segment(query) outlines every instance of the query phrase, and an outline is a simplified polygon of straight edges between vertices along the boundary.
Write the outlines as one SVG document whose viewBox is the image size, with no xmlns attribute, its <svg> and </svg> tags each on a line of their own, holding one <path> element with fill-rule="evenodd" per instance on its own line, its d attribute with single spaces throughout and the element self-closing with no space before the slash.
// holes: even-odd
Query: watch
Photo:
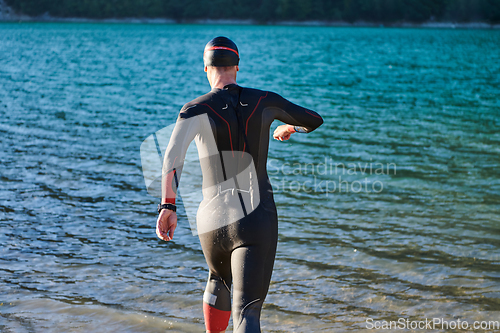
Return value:
<svg viewBox="0 0 500 333">
<path fill-rule="evenodd" d="M 298 126 L 294 126 L 294 128 L 295 132 L 300 133 L 308 133 L 306 128 L 304 127 Z"/>
<path fill-rule="evenodd" d="M 158 204 L 158 206 L 157 210 L 159 214 L 162 211 L 160 210 L 166 209 L 173 210 L 171 211 L 176 212 L 176 205 L 169 203 L 165 204 Z"/>
</svg>

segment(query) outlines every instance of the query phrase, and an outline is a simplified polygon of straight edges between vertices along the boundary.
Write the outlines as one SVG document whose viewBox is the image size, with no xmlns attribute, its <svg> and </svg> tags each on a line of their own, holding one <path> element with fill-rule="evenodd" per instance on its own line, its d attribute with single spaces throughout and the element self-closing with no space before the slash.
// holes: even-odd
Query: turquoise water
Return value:
<svg viewBox="0 0 500 333">
<path fill-rule="evenodd" d="M 500 303 L 500 31 L 351 28 L 86 24 L 0 24 L 0 147 L 0 331 L 15 332 L 203 332 L 202 295 L 208 271 L 198 241 L 182 216 L 173 243 L 157 241 L 154 231 L 157 199 L 146 194 L 139 151 L 143 139 L 175 121 L 180 106 L 209 90 L 201 59 L 204 43 L 217 34 L 232 37 L 240 47 L 241 58 L 239 84 L 270 90 L 322 114 L 326 124 L 309 135 L 294 135 L 289 143 L 271 141 L 269 167 L 280 218 L 279 246 L 272 283 L 262 316 L 264 332 L 341 332 L 365 330 L 367 320 L 422 320 L 436 318 L 467 321 L 500 320 Z M 197 185 L 186 181 L 180 186 L 187 191 Z"/>
</svg>

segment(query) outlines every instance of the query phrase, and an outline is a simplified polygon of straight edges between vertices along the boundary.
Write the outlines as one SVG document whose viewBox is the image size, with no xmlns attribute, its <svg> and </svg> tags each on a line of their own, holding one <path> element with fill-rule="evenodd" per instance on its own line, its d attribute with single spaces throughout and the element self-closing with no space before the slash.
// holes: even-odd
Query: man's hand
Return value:
<svg viewBox="0 0 500 333">
<path fill-rule="evenodd" d="M 280 141 L 284 141 L 289 139 L 292 133 L 295 133 L 292 126 L 288 125 L 281 125 L 277 127 L 275 131 L 274 130 L 273 138 Z"/>
<path fill-rule="evenodd" d="M 177 225 L 177 217 L 176 213 L 171 210 L 167 209 L 162 209 L 157 220 L 156 231 L 157 236 L 164 241 L 169 241 L 173 239 L 174 231 Z"/>
</svg>

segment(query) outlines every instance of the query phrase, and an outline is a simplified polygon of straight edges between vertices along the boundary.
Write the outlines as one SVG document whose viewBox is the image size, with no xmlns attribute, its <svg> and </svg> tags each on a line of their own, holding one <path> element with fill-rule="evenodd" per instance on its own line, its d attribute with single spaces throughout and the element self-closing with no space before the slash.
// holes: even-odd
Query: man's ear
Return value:
<svg viewBox="0 0 500 333">
<path fill-rule="evenodd" d="M 206 73 L 208 69 L 207 70 L 207 66 L 206 67 L 205 65 L 204 70 Z"/>
<path fill-rule="evenodd" d="M 239 66 L 237 64 L 236 66 L 236 70 L 238 73 L 239 69 Z"/>
</svg>

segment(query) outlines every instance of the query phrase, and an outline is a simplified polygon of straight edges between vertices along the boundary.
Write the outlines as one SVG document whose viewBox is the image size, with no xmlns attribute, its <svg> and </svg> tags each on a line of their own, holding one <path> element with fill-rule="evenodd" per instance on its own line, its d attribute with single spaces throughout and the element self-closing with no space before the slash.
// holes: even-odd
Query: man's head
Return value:
<svg viewBox="0 0 500 333">
<path fill-rule="evenodd" d="M 211 66 L 216 67 L 229 67 L 238 66 L 239 62 L 239 54 L 238 49 L 235 43 L 226 37 L 219 36 L 214 38 L 207 43 L 204 50 L 204 61 L 205 67 Z"/>
<path fill-rule="evenodd" d="M 220 36 L 215 38 L 208 42 L 205 48 L 203 57 L 204 59 L 205 71 L 207 74 L 208 79 L 212 87 L 218 86 L 220 82 L 224 83 L 231 82 L 236 80 L 236 74 L 239 69 L 239 53 L 236 44 L 228 38 Z"/>
</svg>

